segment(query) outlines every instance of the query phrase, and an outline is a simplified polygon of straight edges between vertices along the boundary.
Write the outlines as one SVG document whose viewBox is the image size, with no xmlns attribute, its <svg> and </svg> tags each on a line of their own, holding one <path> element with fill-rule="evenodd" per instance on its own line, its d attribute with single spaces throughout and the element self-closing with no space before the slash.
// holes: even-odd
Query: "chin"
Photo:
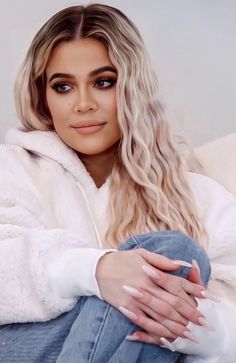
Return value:
<svg viewBox="0 0 236 363">
<path fill-rule="evenodd" d="M 102 153 L 109 149 L 109 147 L 107 148 L 81 148 L 81 146 L 77 148 L 75 147 L 74 149 L 80 154 L 86 155 L 89 156 L 97 155 Z"/>
</svg>

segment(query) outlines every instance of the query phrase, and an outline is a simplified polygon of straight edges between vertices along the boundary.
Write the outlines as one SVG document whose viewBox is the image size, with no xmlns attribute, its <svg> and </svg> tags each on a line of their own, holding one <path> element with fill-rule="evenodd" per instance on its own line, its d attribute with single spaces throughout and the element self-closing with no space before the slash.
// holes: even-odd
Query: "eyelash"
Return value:
<svg viewBox="0 0 236 363">
<path fill-rule="evenodd" d="M 66 93 L 70 92 L 70 90 L 62 91 L 59 90 L 60 87 L 70 86 L 71 88 L 71 85 L 67 83 L 63 82 L 58 82 L 54 84 L 50 87 L 56 92 L 60 94 Z M 100 89 L 105 90 L 110 88 L 114 86 L 116 82 L 116 79 L 108 78 L 103 78 L 98 80 L 94 83 L 95 85 L 101 82 L 106 82 L 111 83 L 108 86 L 104 87 L 97 87 Z"/>
</svg>

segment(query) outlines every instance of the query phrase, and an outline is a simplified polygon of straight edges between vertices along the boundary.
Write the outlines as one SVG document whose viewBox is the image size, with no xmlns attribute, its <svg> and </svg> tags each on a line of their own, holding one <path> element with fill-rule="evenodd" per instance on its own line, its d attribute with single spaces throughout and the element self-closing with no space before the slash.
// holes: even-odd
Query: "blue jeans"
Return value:
<svg viewBox="0 0 236 363">
<path fill-rule="evenodd" d="M 69 312 L 65 313 L 54 319 L 47 322 L 10 324 L 0 327 L 0 363 L 106 363 L 171 363 L 176 362 L 182 355 L 177 352 L 172 352 L 157 345 L 131 341 L 127 341 L 124 337 L 140 329 L 113 307 L 95 296 L 81 297 L 75 307 Z M 210 276 L 210 263 L 207 255 L 201 247 L 190 238 L 179 232 L 165 231 L 132 236 L 120 246 L 120 250 L 127 250 L 141 248 L 166 256 L 172 259 L 181 259 L 191 263 L 193 258 L 197 260 L 201 271 L 202 279 L 206 285 Z M 172 274 L 186 278 L 189 271 L 185 266 Z"/>
</svg>

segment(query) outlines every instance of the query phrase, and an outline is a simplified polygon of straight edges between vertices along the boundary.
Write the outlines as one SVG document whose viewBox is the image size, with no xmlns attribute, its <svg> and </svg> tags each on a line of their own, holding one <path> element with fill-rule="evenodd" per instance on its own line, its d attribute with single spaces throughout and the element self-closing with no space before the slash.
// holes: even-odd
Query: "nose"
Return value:
<svg viewBox="0 0 236 363">
<path fill-rule="evenodd" d="M 93 96 L 92 91 L 88 89 L 82 88 L 81 87 L 78 91 L 76 101 L 75 99 L 74 110 L 76 112 L 86 112 L 92 110 L 96 110 L 97 108 L 97 103 Z"/>
</svg>

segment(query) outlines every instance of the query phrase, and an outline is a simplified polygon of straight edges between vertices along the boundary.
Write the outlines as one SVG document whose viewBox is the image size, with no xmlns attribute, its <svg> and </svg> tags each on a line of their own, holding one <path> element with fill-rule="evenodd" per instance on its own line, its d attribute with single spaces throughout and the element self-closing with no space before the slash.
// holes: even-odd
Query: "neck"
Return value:
<svg viewBox="0 0 236 363">
<path fill-rule="evenodd" d="M 111 173 L 115 162 L 116 162 L 118 154 L 118 148 L 119 142 L 110 147 L 110 148 L 101 153 L 93 155 L 89 155 L 83 154 L 78 152 L 78 156 L 93 179 L 95 183 L 98 188 L 102 186 L 105 182 L 107 178 Z"/>
</svg>

